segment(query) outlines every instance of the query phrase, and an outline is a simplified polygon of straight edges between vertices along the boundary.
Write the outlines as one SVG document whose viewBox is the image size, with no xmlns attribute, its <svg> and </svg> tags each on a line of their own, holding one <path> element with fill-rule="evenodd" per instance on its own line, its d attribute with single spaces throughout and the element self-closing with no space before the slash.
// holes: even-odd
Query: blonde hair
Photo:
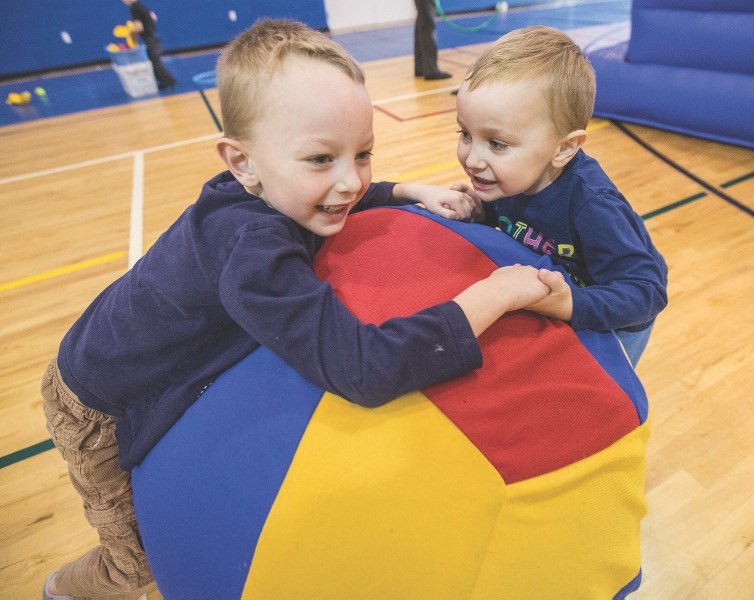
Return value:
<svg viewBox="0 0 754 600">
<path fill-rule="evenodd" d="M 262 19 L 239 35 L 226 46 L 217 63 L 216 76 L 225 136 L 240 140 L 250 139 L 253 127 L 261 113 L 267 100 L 262 93 L 286 58 L 293 56 L 315 59 L 335 66 L 357 83 L 365 83 L 364 73 L 356 61 L 338 44 L 323 34 L 298 21 L 279 19 Z"/>
<path fill-rule="evenodd" d="M 524 80 L 540 83 L 550 110 L 552 122 L 557 134 L 562 135 L 581 129 L 585 129 L 593 113 L 596 88 L 594 71 L 585 53 L 568 35 L 554 28 L 542 26 L 533 26 L 510 32 L 499 39 L 479 57 L 466 74 L 465 80 L 471 90 L 483 83 L 493 81 L 511 82 Z"/>
</svg>

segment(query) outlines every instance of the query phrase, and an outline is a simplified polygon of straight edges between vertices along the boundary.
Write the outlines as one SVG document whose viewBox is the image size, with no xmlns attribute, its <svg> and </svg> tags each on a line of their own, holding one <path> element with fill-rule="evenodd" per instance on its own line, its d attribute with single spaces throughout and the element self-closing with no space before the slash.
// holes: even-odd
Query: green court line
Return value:
<svg viewBox="0 0 754 600">
<path fill-rule="evenodd" d="M 677 171 L 736 208 L 749 215 L 754 217 L 754 209 L 730 196 L 716 186 L 709 183 L 673 160 L 654 147 L 640 136 L 624 123 L 616 120 L 610 120 L 616 127 L 641 146 Z"/>
<path fill-rule="evenodd" d="M 701 192 L 689 197 L 659 208 L 646 214 L 642 215 L 642 219 L 646 220 L 656 216 L 660 215 L 707 196 L 707 192 Z"/>
<path fill-rule="evenodd" d="M 754 172 L 741 176 L 730 181 L 722 184 L 721 185 L 722 188 L 727 188 L 747 180 L 753 178 L 754 178 Z"/>
<path fill-rule="evenodd" d="M 645 220 L 660 215 L 707 196 L 707 192 L 701 192 L 694 195 L 649 212 L 641 216 Z M 720 184 L 720 188 L 728 188 L 745 181 L 754 178 L 754 172 L 751 172 L 724 183 Z"/>
<path fill-rule="evenodd" d="M 55 447 L 51 439 L 49 439 L 44 441 L 7 455 L 0 458 L 0 469 L 22 461 L 52 449 Z"/>
<path fill-rule="evenodd" d="M 7 455 L 0 458 L 0 468 L 6 467 L 37 455 L 54 448 L 53 440 L 49 439 L 44 441 Z M 642 215 L 642 219 L 646 220 L 665 213 L 702 198 L 708 195 L 705 191 L 699 193 Z M 754 178 L 754 172 L 753 172 L 722 184 L 721 187 L 726 188 L 751 178 Z"/>
<path fill-rule="evenodd" d="M 219 132 L 223 132 L 223 128 L 219 119 L 217 115 L 213 109 L 208 99 L 205 94 L 203 89 L 199 89 L 199 92 L 204 103 L 213 120 L 215 125 Z"/>
</svg>

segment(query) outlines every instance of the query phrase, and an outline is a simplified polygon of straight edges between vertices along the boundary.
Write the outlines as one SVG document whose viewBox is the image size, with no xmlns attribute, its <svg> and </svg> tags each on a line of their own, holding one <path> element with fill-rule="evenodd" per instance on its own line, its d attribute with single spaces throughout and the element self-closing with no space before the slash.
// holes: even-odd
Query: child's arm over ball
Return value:
<svg viewBox="0 0 754 600">
<path fill-rule="evenodd" d="M 477 210 L 478 201 L 466 190 L 456 189 L 420 183 L 397 183 L 393 190 L 393 196 L 399 199 L 414 200 L 424 205 L 430 212 L 451 220 L 462 220 L 469 219 Z"/>
</svg>

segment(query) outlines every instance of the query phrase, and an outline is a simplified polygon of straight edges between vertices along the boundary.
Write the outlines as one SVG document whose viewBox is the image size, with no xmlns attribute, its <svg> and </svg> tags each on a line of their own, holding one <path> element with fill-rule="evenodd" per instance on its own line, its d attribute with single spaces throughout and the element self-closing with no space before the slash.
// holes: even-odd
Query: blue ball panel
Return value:
<svg viewBox="0 0 754 600">
<path fill-rule="evenodd" d="M 180 599 L 239 598 L 242 592 L 259 535 L 305 429 L 324 392 L 302 378 L 266 348 L 260 348 L 224 374 L 204 392 L 201 402 L 194 403 L 132 474 L 136 510 L 145 547 L 163 597 Z M 192 573 L 192 581 L 185 581 L 179 574 Z M 255 373 L 254 381 L 248 380 L 248 373 Z"/>
</svg>

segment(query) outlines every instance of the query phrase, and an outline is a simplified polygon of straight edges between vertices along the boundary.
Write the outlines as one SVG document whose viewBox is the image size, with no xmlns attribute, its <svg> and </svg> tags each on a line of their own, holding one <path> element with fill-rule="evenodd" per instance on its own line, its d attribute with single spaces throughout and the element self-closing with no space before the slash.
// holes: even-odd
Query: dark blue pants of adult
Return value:
<svg viewBox="0 0 754 600">
<path fill-rule="evenodd" d="M 434 0 L 414 0 L 417 11 L 414 33 L 415 76 L 422 77 L 439 72 L 437 61 L 438 57 L 438 50 L 436 36 L 436 9 Z"/>
<path fill-rule="evenodd" d="M 176 79 L 172 74 L 163 64 L 161 59 L 162 53 L 162 48 L 160 40 L 157 35 L 152 36 L 142 37 L 147 49 L 148 56 L 153 66 L 155 76 L 157 80 L 158 86 L 161 89 L 172 87 L 176 84 Z"/>
</svg>

